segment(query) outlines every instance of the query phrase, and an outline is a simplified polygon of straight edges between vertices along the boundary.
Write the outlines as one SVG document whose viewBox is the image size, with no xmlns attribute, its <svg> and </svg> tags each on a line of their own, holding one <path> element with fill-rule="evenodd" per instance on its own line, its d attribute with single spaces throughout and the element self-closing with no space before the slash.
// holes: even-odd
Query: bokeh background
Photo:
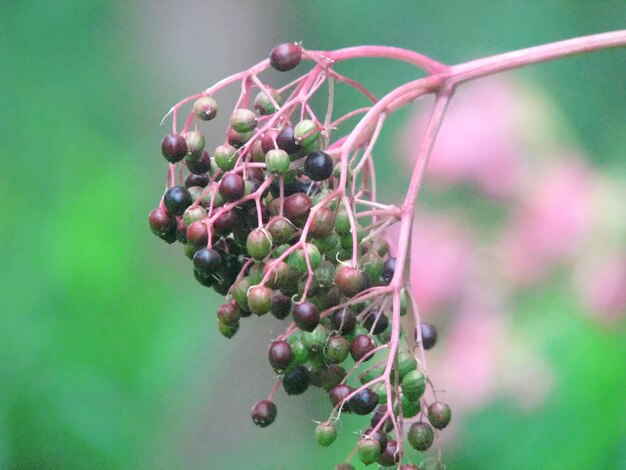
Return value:
<svg viewBox="0 0 626 470">
<path fill-rule="evenodd" d="M 315 447 L 312 420 L 326 416 L 329 407 L 321 390 L 310 391 L 301 398 L 279 397 L 279 419 L 270 429 L 256 430 L 249 418 L 249 406 L 267 393 L 274 379 L 264 357 L 267 342 L 280 325 L 265 318 L 248 320 L 231 342 L 218 335 L 213 319 L 220 297 L 197 284 L 179 245 L 167 246 L 149 232 L 146 217 L 161 195 L 166 166 L 159 153 L 160 119 L 174 102 L 262 59 L 275 43 L 294 39 L 315 50 L 370 43 L 409 47 L 450 63 L 583 34 L 623 28 L 626 6 L 621 0 L 499 1 L 241 1 L 0 1 L 0 155 L 2 159 L 0 255 L 0 468 L 100 468 L 327 469 L 347 454 L 364 422 L 348 417 L 336 445 L 329 449 Z M 455 425 L 443 435 L 442 460 L 452 469 L 626 469 L 626 351 L 624 339 L 624 182 L 626 178 L 626 50 L 614 50 L 533 67 L 460 90 L 437 147 L 418 222 L 416 245 L 426 254 L 414 274 L 425 315 L 443 331 L 441 345 L 432 354 L 430 370 L 455 412 Z M 389 122 L 376 151 L 383 197 L 398 201 L 423 117 L 421 107 L 404 110 Z M 413 69 L 384 62 L 363 61 L 343 67 L 379 93 L 416 76 Z M 221 140 L 219 123 L 212 127 L 209 142 Z M 219 100 L 225 110 L 235 95 L 224 93 Z M 350 96 L 339 106 L 354 106 Z"/>
</svg>

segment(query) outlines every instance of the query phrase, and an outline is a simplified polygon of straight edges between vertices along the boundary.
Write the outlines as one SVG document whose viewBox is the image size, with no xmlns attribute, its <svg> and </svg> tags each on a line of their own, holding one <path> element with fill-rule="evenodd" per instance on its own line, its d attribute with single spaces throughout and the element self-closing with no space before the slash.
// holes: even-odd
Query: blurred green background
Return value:
<svg viewBox="0 0 626 470">
<path fill-rule="evenodd" d="M 262 59 L 276 42 L 300 40 L 311 49 L 331 49 L 370 42 L 411 48 L 450 63 L 583 34 L 623 28 L 626 6 L 622 0 L 499 1 L 331 1 L 301 2 L 133 1 L 0 1 L 0 151 L 4 168 L 0 192 L 1 233 L 0 360 L 0 468 L 101 468 L 326 469 L 342 459 L 350 449 L 360 421 L 347 419 L 343 438 L 329 450 L 315 447 L 311 419 L 326 415 L 325 397 L 318 389 L 299 399 L 280 398 L 280 420 L 261 432 L 250 423 L 249 406 L 268 392 L 274 379 L 265 362 L 265 344 L 279 325 L 265 319 L 250 319 L 232 342 L 221 337 L 214 326 L 214 312 L 221 299 L 196 283 L 179 246 L 167 246 L 150 233 L 146 217 L 161 195 L 166 166 L 159 153 L 160 119 L 174 102 Z M 579 314 L 577 305 L 554 284 L 525 298 L 518 307 L 525 314 L 519 328 L 534 335 L 562 385 L 540 408 L 523 414 L 504 400 L 475 411 L 443 457 L 449 468 L 492 469 L 626 469 L 625 349 L 623 329 L 602 328 Z M 514 73 L 521 79 L 538 85 L 554 100 L 582 148 L 604 172 L 625 176 L 626 54 L 621 50 L 565 60 Z M 381 91 L 413 77 L 411 68 L 376 65 L 367 61 L 345 68 Z M 390 147 L 403 119 L 396 119 L 380 143 Z M 383 185 L 397 177 L 392 164 L 380 166 Z"/>
</svg>

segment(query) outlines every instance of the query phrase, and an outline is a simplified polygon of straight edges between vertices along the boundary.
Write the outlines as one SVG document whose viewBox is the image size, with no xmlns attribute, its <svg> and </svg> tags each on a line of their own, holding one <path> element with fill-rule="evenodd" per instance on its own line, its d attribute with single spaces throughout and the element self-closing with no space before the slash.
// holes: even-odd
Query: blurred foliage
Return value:
<svg viewBox="0 0 626 470">
<path fill-rule="evenodd" d="M 337 445 L 327 450 L 314 447 L 310 418 L 324 394 L 312 393 L 305 400 L 282 403 L 274 430 L 259 432 L 249 424 L 248 408 L 273 379 L 261 356 L 265 338 L 237 345 L 218 336 L 213 317 L 219 298 L 196 285 L 178 246 L 167 247 L 149 233 L 146 218 L 158 195 L 165 167 L 158 154 L 160 116 L 173 100 L 158 78 L 185 73 L 168 62 L 155 67 L 160 52 L 139 47 L 135 35 L 146 34 L 148 43 L 166 31 L 181 48 L 195 47 L 201 55 L 230 45 L 218 36 L 208 48 L 185 34 L 185 25 L 164 17 L 161 28 L 147 32 L 139 26 L 147 8 L 157 15 L 163 3 L 54 0 L 47 2 L 0 2 L 0 136 L 4 175 L 0 190 L 2 285 L 0 304 L 4 326 L 1 330 L 0 459 L 1 468 L 328 468 L 348 453 L 358 421 L 351 417 Z M 507 403 L 495 403 L 475 414 L 447 456 L 451 468 L 611 468 L 626 467 L 623 438 L 625 374 L 623 336 L 589 322 L 557 287 L 526 299 L 519 307 L 520 329 L 534 333 L 558 375 L 558 389 L 540 409 L 522 415 Z M 377 2 L 323 0 L 312 4 L 267 2 L 268 15 L 285 29 L 268 32 L 267 42 L 300 38 L 308 48 L 335 48 L 364 43 L 381 43 L 417 49 L 449 63 L 623 25 L 626 9 L 623 1 L 481 2 Z M 614 51 L 554 63 L 516 73 L 543 86 L 562 109 L 584 150 L 604 169 L 623 172 L 626 89 L 623 85 L 624 52 Z M 411 68 L 374 66 L 366 61 L 345 68 L 380 91 L 414 76 Z M 393 137 L 403 119 L 394 119 L 379 146 L 395 151 Z M 398 176 L 390 164 L 380 174 L 385 183 Z M 221 2 L 210 3 L 215 15 L 205 21 L 220 21 Z M 257 41 L 242 30 L 228 41 Z M 259 321 L 242 328 L 266 332 L 270 328 Z M 192 16 L 200 2 L 179 2 Z"/>
</svg>

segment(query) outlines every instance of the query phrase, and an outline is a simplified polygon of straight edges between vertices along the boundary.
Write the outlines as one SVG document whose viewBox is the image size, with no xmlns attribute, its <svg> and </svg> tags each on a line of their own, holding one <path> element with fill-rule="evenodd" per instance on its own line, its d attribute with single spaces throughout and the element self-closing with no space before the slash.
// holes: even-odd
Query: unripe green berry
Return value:
<svg viewBox="0 0 626 470">
<path fill-rule="evenodd" d="M 332 363 L 337 364 L 342 363 L 347 357 L 350 351 L 350 343 L 347 339 L 342 336 L 331 336 L 328 340 L 325 346 L 324 351 L 324 356 L 326 360 Z"/>
<path fill-rule="evenodd" d="M 434 440 L 434 433 L 432 428 L 428 424 L 424 423 L 417 422 L 412 424 L 409 430 L 407 437 L 410 444 L 413 448 L 419 451 L 424 451 L 430 448 Z"/>
<path fill-rule="evenodd" d="M 221 170 L 226 171 L 232 170 L 235 166 L 237 161 L 237 149 L 229 144 L 219 145 L 215 150 L 214 155 L 214 159 L 216 164 Z"/>
<path fill-rule="evenodd" d="M 212 119 L 216 116 L 218 108 L 218 104 L 213 98 L 206 96 L 196 100 L 193 107 L 193 111 L 196 117 L 201 120 L 207 121 Z"/>
<path fill-rule="evenodd" d="M 271 250 L 272 244 L 272 239 L 270 233 L 263 229 L 255 229 L 248 235 L 246 243 L 246 248 L 250 256 L 258 260 L 261 260 L 268 256 Z"/>
<path fill-rule="evenodd" d="M 302 274 L 306 273 L 308 270 L 305 254 L 303 248 L 297 249 L 288 256 L 287 261 L 290 267 Z M 321 262 L 321 255 L 316 246 L 310 243 L 306 243 L 305 248 L 309 257 L 309 261 L 312 269 L 314 270 L 318 268 Z"/>
<path fill-rule="evenodd" d="M 315 438 L 318 444 L 322 446 L 327 447 L 331 445 L 336 439 L 337 433 L 335 425 L 329 422 L 318 424 L 315 430 Z"/>
<path fill-rule="evenodd" d="M 420 372 L 416 370 L 412 370 L 405 375 L 401 382 L 402 386 L 402 391 L 405 396 L 411 401 L 418 401 L 425 392 L 426 384 L 426 378 Z"/>
<path fill-rule="evenodd" d="M 186 133 L 184 137 L 187 145 L 188 151 L 187 158 L 194 160 L 198 159 L 202 154 L 205 147 L 205 140 L 204 136 L 201 132 L 197 131 L 191 131 Z"/>
<path fill-rule="evenodd" d="M 204 219 L 207 215 L 206 210 L 201 206 L 191 206 L 187 208 L 183 214 L 183 218 L 184 224 L 188 227 L 192 223 L 198 220 Z"/>
<path fill-rule="evenodd" d="M 254 107 L 257 112 L 261 115 L 267 115 L 272 114 L 277 111 L 276 107 L 269 98 L 265 92 L 261 91 L 256 95 Z M 274 89 L 270 87 L 266 87 L 271 95 L 275 103 L 280 106 L 281 102 L 281 97 L 279 93 Z"/>
<path fill-rule="evenodd" d="M 340 235 L 342 235 L 350 233 L 351 227 L 349 218 L 347 212 L 345 208 L 341 207 L 336 213 L 335 222 L 335 231 Z"/>
<path fill-rule="evenodd" d="M 294 359 L 294 364 L 302 365 L 308 361 L 310 356 L 310 351 L 305 343 L 302 339 L 298 339 L 292 343 L 292 348 Z"/>
<path fill-rule="evenodd" d="M 322 325 L 318 325 L 314 330 L 310 332 L 306 332 L 304 335 L 304 341 L 308 348 L 313 352 L 317 352 L 322 351 L 326 343 L 328 336 L 326 329 Z"/>
<path fill-rule="evenodd" d="M 403 351 L 398 354 L 397 359 L 397 365 L 401 380 L 408 372 L 415 370 L 417 366 L 417 362 L 414 356 L 410 352 L 406 351 Z"/>
<path fill-rule="evenodd" d="M 359 458 L 365 465 L 369 465 L 376 462 L 381 453 L 380 444 L 378 441 L 370 437 L 361 437 L 357 445 L 357 453 Z"/>
<path fill-rule="evenodd" d="M 312 144 L 319 139 L 320 133 L 315 123 L 311 120 L 305 119 L 296 124 L 294 131 L 294 138 L 297 143 L 302 146 L 307 146 Z"/>
<path fill-rule="evenodd" d="M 272 290 L 263 286 L 252 286 L 248 291 L 248 306 L 251 312 L 260 316 L 265 314 L 270 311 L 273 294 Z"/>
<path fill-rule="evenodd" d="M 284 174 L 288 171 L 290 162 L 289 156 L 284 150 L 280 149 L 271 149 L 266 153 L 265 160 L 268 171 L 275 174 Z"/>
<path fill-rule="evenodd" d="M 218 320 L 217 322 L 220 333 L 227 338 L 231 338 L 235 335 L 239 328 L 239 322 L 226 324 Z"/>
<path fill-rule="evenodd" d="M 429 420 L 433 427 L 440 430 L 445 428 L 449 423 L 451 419 L 451 412 L 450 408 L 447 404 L 440 402 L 435 402 L 428 406 L 428 416 Z"/>
<path fill-rule="evenodd" d="M 233 298 L 239 307 L 239 308 L 244 310 L 249 311 L 248 303 L 247 298 L 248 289 L 252 286 L 247 277 L 243 277 L 234 283 L 231 289 L 231 294 Z"/>
<path fill-rule="evenodd" d="M 256 114 L 252 111 L 248 109 L 244 108 L 240 108 L 235 110 L 231 116 L 230 121 L 230 125 L 236 132 L 243 133 L 247 133 L 252 131 L 256 128 L 258 121 Z"/>
</svg>

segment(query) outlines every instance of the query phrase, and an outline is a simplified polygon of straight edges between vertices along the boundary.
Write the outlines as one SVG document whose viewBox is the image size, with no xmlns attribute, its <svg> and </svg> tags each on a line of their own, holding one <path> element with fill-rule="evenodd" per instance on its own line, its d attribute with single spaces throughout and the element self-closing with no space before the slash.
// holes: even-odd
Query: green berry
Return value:
<svg viewBox="0 0 626 470">
<path fill-rule="evenodd" d="M 265 156 L 265 160 L 267 167 L 268 171 L 272 173 L 281 175 L 286 173 L 289 169 L 290 159 L 288 154 L 284 150 L 280 149 L 272 149 L 267 152 Z"/>
<path fill-rule="evenodd" d="M 252 111 L 248 109 L 244 108 L 240 108 L 235 110 L 231 116 L 230 121 L 230 125 L 236 132 L 241 133 L 248 133 L 252 131 L 256 128 L 258 121 L 256 114 Z"/>
<path fill-rule="evenodd" d="M 260 316 L 269 312 L 272 303 L 273 291 L 267 287 L 261 286 L 252 286 L 248 291 L 247 300 L 248 298 L 248 306 L 251 312 Z"/>
<path fill-rule="evenodd" d="M 187 157 L 193 160 L 197 160 L 201 156 L 205 146 L 205 139 L 202 133 L 198 131 L 193 131 L 185 133 L 185 140 L 187 145 L 188 151 Z"/>
<path fill-rule="evenodd" d="M 216 164 L 221 170 L 226 171 L 232 170 L 234 168 L 237 161 L 237 149 L 229 144 L 224 144 L 226 145 L 221 145 L 216 148 L 214 154 L 214 159 Z"/>
<path fill-rule="evenodd" d="M 433 427 L 440 430 L 445 428 L 449 423 L 451 419 L 451 412 L 450 408 L 447 404 L 440 402 L 433 402 L 428 408 L 428 416 L 429 420 Z"/>
<path fill-rule="evenodd" d="M 304 364 L 309 360 L 310 354 L 308 347 L 302 339 L 299 339 L 291 343 L 294 359 L 294 363 L 300 365 Z"/>
<path fill-rule="evenodd" d="M 416 370 L 412 370 L 406 374 L 401 381 L 403 394 L 411 401 L 415 401 L 419 400 L 425 391 L 426 385 L 426 378 L 420 372 Z"/>
<path fill-rule="evenodd" d="M 337 433 L 335 425 L 329 422 L 318 424 L 315 430 L 315 437 L 318 444 L 322 446 L 327 447 L 331 445 L 336 439 Z"/>
<path fill-rule="evenodd" d="M 342 336 L 331 336 L 328 340 L 324 349 L 324 357 L 330 362 L 336 364 L 342 363 L 347 357 L 350 351 L 350 343 L 347 339 Z"/>
<path fill-rule="evenodd" d="M 365 465 L 369 465 L 376 462 L 381 453 L 380 444 L 378 441 L 370 437 L 362 437 L 359 441 L 357 445 L 357 453 L 359 458 Z"/>
<path fill-rule="evenodd" d="M 299 145 L 303 146 L 307 146 L 312 144 L 316 142 L 319 138 L 320 134 L 319 130 L 316 125 L 312 120 L 305 119 L 301 121 L 295 126 L 294 131 L 294 139 Z"/>
<path fill-rule="evenodd" d="M 318 325 L 313 331 L 307 332 L 304 335 L 304 341 L 307 346 L 311 351 L 315 352 L 322 351 L 327 340 L 328 334 L 326 330 L 322 325 Z"/>
<path fill-rule="evenodd" d="M 246 243 L 246 248 L 250 256 L 258 260 L 261 260 L 268 256 L 271 250 L 272 244 L 272 239 L 270 233 L 263 229 L 255 229 L 248 235 Z"/>
<path fill-rule="evenodd" d="M 413 448 L 419 451 L 424 451 L 430 448 L 434 440 L 434 433 L 432 428 L 428 424 L 424 423 L 417 422 L 412 424 L 409 430 L 407 437 L 410 444 Z"/>
<path fill-rule="evenodd" d="M 412 354 L 407 351 L 403 351 L 398 354 L 397 359 L 397 365 L 401 380 L 408 372 L 415 370 L 417 366 L 417 362 L 415 358 Z"/>
<path fill-rule="evenodd" d="M 267 115 L 272 114 L 277 111 L 276 107 L 265 92 L 261 91 L 256 95 L 254 107 L 257 112 L 261 115 Z M 281 102 L 281 97 L 279 93 L 274 89 L 270 87 L 266 87 L 271 95 L 275 103 L 280 106 Z"/>
<path fill-rule="evenodd" d="M 212 119 L 216 116 L 218 108 L 217 102 L 213 98 L 206 96 L 208 97 L 203 97 L 196 100 L 193 107 L 193 111 L 197 118 L 203 120 L 207 121 Z"/>
</svg>

